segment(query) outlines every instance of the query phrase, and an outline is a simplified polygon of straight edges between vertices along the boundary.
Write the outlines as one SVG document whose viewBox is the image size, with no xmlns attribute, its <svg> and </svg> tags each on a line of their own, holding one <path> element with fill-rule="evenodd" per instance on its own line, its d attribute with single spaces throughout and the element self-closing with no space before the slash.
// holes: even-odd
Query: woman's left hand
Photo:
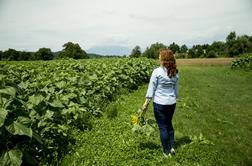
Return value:
<svg viewBox="0 0 252 166">
<path fill-rule="evenodd" d="M 145 102 L 142 107 L 143 110 L 146 110 L 149 104 L 150 100 L 151 99 L 146 99 Z"/>
</svg>

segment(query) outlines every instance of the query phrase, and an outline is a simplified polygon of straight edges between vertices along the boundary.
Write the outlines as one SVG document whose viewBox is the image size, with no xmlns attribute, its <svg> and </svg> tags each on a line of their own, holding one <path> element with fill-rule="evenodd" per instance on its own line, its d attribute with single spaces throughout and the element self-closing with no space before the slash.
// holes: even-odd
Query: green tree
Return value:
<svg viewBox="0 0 252 166">
<path fill-rule="evenodd" d="M 77 44 L 70 42 L 68 42 L 63 45 L 63 50 L 60 52 L 59 57 L 60 58 L 66 58 L 81 59 L 88 58 L 87 53 L 83 50 L 81 48 L 79 45 L 80 44 L 75 43 Z"/>
<path fill-rule="evenodd" d="M 225 51 L 226 47 L 225 43 L 221 41 L 214 41 L 208 48 L 208 49 L 207 53 L 211 51 L 212 49 L 217 55 L 215 56 L 220 55 L 225 55 Z"/>
<path fill-rule="evenodd" d="M 0 60 L 2 60 L 2 56 L 3 52 L 1 50 L 0 52 Z"/>
<path fill-rule="evenodd" d="M 226 38 L 226 42 L 228 42 L 236 40 L 236 34 L 233 30 L 233 32 L 230 32 L 228 36 Z"/>
<path fill-rule="evenodd" d="M 194 48 L 192 48 L 188 50 L 188 58 L 195 58 L 196 56 L 196 52 Z"/>
<path fill-rule="evenodd" d="M 203 50 L 207 50 L 210 45 L 208 44 L 203 44 L 202 46 Z"/>
<path fill-rule="evenodd" d="M 32 53 L 24 51 L 20 51 L 19 54 L 20 54 L 19 59 L 20 60 L 32 60 L 33 56 L 32 58 Z"/>
<path fill-rule="evenodd" d="M 168 47 L 161 43 L 156 42 L 158 43 L 153 44 L 149 47 L 147 47 L 143 54 L 143 56 L 149 58 L 158 59 L 159 57 L 159 53 L 160 49 L 165 48 L 166 48 Z"/>
<path fill-rule="evenodd" d="M 20 56 L 19 52 L 14 49 L 10 49 L 12 48 L 8 49 L 8 50 L 3 52 L 2 59 L 4 60 L 15 61 L 19 60 L 19 56 Z"/>
<path fill-rule="evenodd" d="M 237 36 L 234 34 L 230 35 L 232 34 L 230 33 L 226 40 L 226 51 L 228 55 L 232 57 L 241 54 L 243 54 L 252 52 L 252 42 L 251 37 L 246 35 L 239 36 L 235 37 Z"/>
<path fill-rule="evenodd" d="M 201 46 L 197 48 L 196 56 L 197 58 L 200 57 L 204 57 L 205 55 L 205 53 L 202 47 Z"/>
<path fill-rule="evenodd" d="M 248 38 L 249 42 L 251 42 L 252 44 L 252 36 L 249 36 Z"/>
<path fill-rule="evenodd" d="M 37 60 L 52 60 L 53 58 L 53 53 L 52 53 L 50 48 L 40 48 L 36 53 L 35 51 L 34 58 Z"/>
<path fill-rule="evenodd" d="M 226 38 L 226 52 L 230 58 L 231 57 L 232 57 L 239 54 L 239 49 L 238 51 L 239 45 L 236 39 L 236 33 L 234 32 L 230 32 L 230 33 Z"/>
<path fill-rule="evenodd" d="M 180 52 L 180 48 L 179 45 L 174 42 L 171 44 L 170 44 L 168 48 L 171 50 L 172 50 L 173 53 L 179 53 Z"/>
<path fill-rule="evenodd" d="M 182 53 L 186 53 L 188 51 L 188 47 L 184 44 L 183 44 L 180 49 L 181 54 Z"/>
<path fill-rule="evenodd" d="M 207 53 L 207 58 L 216 58 L 217 57 L 215 51 L 211 50 Z"/>
<path fill-rule="evenodd" d="M 249 36 L 245 35 L 241 35 L 243 36 L 238 36 L 237 39 L 237 47 L 239 54 L 249 53 L 252 52 L 252 43 L 249 39 Z"/>
<path fill-rule="evenodd" d="M 195 58 L 204 57 L 204 51 L 201 45 L 193 45 L 193 47 L 192 48 L 188 50 L 188 58 Z"/>
<path fill-rule="evenodd" d="M 130 57 L 140 57 L 141 55 L 141 50 L 140 46 L 135 46 L 137 47 L 133 48 L 132 53 L 131 51 Z"/>
<path fill-rule="evenodd" d="M 203 49 L 202 45 L 194 45 L 192 48 L 194 52 L 194 54 L 192 58 L 197 58 L 206 56 L 205 55 L 205 53 Z"/>
</svg>

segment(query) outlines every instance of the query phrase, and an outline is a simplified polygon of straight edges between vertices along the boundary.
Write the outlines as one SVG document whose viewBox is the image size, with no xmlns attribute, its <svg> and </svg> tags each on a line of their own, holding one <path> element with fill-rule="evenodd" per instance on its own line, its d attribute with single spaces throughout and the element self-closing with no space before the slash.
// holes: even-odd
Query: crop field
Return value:
<svg viewBox="0 0 252 166">
<path fill-rule="evenodd" d="M 81 131 L 92 129 L 92 118 L 99 117 L 104 110 L 107 103 L 115 98 L 120 91 L 137 89 L 139 85 L 148 82 L 149 77 L 156 62 L 145 59 L 133 60 L 135 59 L 102 59 L 104 60 L 68 61 L 53 61 L 47 62 L 43 61 L 31 62 L 1 62 L 0 65 L 0 116 L 0 134 L 1 132 L 0 143 L 1 147 L 0 152 L 1 156 L 0 165 L 7 165 L 15 163 L 19 166 L 21 163 L 37 165 L 40 162 L 47 164 L 55 164 L 54 162 L 60 160 L 76 141 L 70 132 L 74 129 Z"/>
<path fill-rule="evenodd" d="M 203 165 L 252 165 L 252 159 L 252 85 L 252 72 L 240 70 L 232 70 L 230 63 L 233 59 L 194 59 L 178 60 L 178 67 L 180 75 L 179 89 L 180 93 L 173 121 L 175 130 L 176 154 L 169 159 L 163 159 L 162 150 L 157 125 L 153 124 L 154 131 L 151 135 L 132 133 L 131 117 L 143 104 L 149 78 L 153 69 L 159 65 L 157 61 L 141 58 L 113 58 L 111 59 L 70 60 L 18 62 L 0 62 L 0 165 L 87 165 Z M 154 121 L 152 103 L 148 109 L 146 118 Z"/>
</svg>

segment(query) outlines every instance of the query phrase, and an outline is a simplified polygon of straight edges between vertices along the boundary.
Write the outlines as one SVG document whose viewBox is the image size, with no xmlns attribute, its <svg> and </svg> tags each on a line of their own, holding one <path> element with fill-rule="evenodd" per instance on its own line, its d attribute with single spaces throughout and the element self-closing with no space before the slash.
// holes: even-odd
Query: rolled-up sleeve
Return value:
<svg viewBox="0 0 252 166">
<path fill-rule="evenodd" d="M 179 78 L 179 74 L 176 75 L 177 80 L 175 84 L 175 95 L 177 99 L 179 95 L 179 86 L 178 88 L 179 84 L 178 86 Z"/>
<path fill-rule="evenodd" d="M 148 87 L 147 94 L 146 93 L 146 98 L 151 99 L 153 99 L 154 95 L 157 85 L 157 78 L 155 69 L 152 73 Z"/>
</svg>

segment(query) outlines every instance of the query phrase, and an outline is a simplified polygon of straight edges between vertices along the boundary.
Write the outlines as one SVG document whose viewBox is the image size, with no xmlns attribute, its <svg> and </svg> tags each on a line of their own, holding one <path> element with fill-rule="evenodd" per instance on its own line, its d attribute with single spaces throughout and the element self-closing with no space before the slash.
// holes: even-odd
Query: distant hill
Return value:
<svg viewBox="0 0 252 166">
<path fill-rule="evenodd" d="M 87 53 L 88 57 L 91 58 L 100 58 L 104 56 L 98 54 L 92 53 Z"/>
<path fill-rule="evenodd" d="M 53 52 L 54 58 L 57 58 L 61 51 L 55 51 L 57 52 Z"/>
<path fill-rule="evenodd" d="M 129 55 L 131 51 L 131 49 L 127 47 L 120 46 L 114 45 L 110 46 L 99 46 L 93 47 L 87 50 L 87 52 L 88 52 L 101 55 L 121 55 L 119 56 L 125 55 Z"/>
</svg>

